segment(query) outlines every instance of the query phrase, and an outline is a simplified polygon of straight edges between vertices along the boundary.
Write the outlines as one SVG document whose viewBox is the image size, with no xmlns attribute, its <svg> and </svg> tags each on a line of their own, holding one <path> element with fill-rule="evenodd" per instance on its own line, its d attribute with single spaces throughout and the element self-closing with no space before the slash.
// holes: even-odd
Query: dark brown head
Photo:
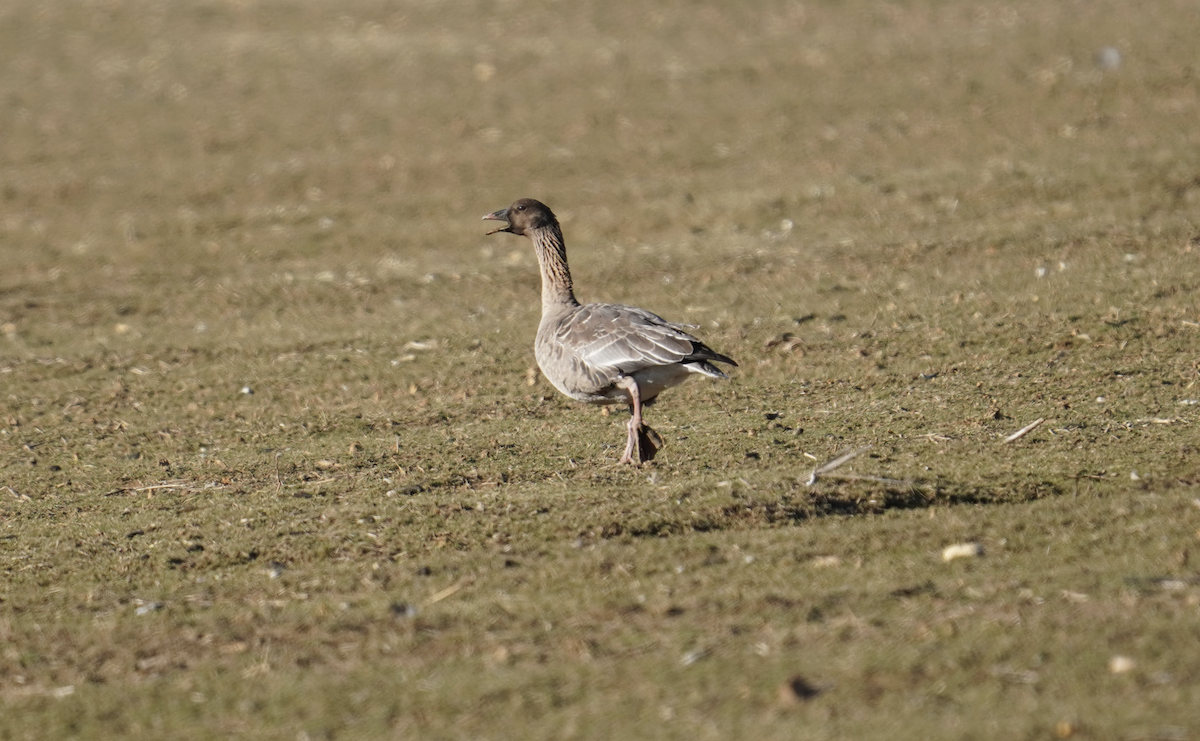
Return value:
<svg viewBox="0 0 1200 741">
<path fill-rule="evenodd" d="M 508 226 L 494 230 L 488 234 L 506 232 L 518 235 L 527 235 L 530 231 L 547 227 L 558 225 L 557 219 L 551 210 L 544 204 L 534 199 L 528 198 L 523 198 L 516 201 L 507 208 L 499 210 L 484 216 L 482 220 L 495 220 L 508 222 Z"/>
</svg>

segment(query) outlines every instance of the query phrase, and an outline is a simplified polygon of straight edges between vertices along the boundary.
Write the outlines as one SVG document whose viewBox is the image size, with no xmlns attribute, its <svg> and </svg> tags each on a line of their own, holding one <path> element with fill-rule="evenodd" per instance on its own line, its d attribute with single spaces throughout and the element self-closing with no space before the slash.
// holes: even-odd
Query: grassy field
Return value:
<svg viewBox="0 0 1200 741">
<path fill-rule="evenodd" d="M 0 740 L 57 738 L 470 739 L 1199 739 L 1200 728 L 1200 84 L 1194 3 L 734 2 L 279 0 L 8 0 L 0 14 Z M 539 313 L 537 264 L 526 240 L 487 232 L 479 217 L 525 195 L 546 201 L 562 218 L 580 299 L 633 303 L 682 322 L 741 364 L 729 382 L 697 381 L 667 393 L 647 415 L 668 446 L 644 468 L 617 467 L 626 417 L 570 403 L 536 374 L 531 347 Z M 809 486 L 810 472 L 843 451 L 867 449 Z M 943 560 L 953 544 L 979 544 L 983 555 Z"/>
</svg>

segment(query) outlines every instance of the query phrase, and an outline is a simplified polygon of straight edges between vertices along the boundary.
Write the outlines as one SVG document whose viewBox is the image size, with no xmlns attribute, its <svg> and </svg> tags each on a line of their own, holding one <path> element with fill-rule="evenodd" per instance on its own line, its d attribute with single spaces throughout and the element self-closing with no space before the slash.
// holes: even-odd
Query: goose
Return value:
<svg viewBox="0 0 1200 741">
<path fill-rule="evenodd" d="M 507 226 L 493 230 L 488 235 L 503 232 L 530 238 L 538 258 L 542 288 L 542 314 L 534 345 L 535 357 L 543 374 L 559 392 L 575 400 L 591 404 L 628 404 L 631 413 L 626 446 L 619 463 L 637 465 L 652 459 L 663 443 L 661 436 L 643 422 L 643 408 L 652 404 L 663 390 L 680 384 L 695 374 L 721 379 L 729 378 L 713 361 L 738 366 L 733 359 L 715 351 L 685 330 L 691 327 L 670 322 L 644 309 L 609 303 L 580 304 L 575 296 L 560 224 L 551 209 L 536 199 L 521 198 L 508 207 L 486 214 L 482 219 L 507 222 Z"/>
</svg>

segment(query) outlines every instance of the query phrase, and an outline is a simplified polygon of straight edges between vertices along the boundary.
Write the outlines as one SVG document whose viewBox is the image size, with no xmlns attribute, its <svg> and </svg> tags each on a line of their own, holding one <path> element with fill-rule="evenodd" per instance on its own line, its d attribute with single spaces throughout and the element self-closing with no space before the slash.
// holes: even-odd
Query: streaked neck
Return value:
<svg viewBox="0 0 1200 741">
<path fill-rule="evenodd" d="M 542 298 L 543 310 L 560 306 L 579 306 L 573 292 L 573 285 L 567 261 L 565 246 L 561 232 L 557 225 L 551 225 L 534 231 L 530 234 L 539 262 L 542 284 Z"/>
</svg>

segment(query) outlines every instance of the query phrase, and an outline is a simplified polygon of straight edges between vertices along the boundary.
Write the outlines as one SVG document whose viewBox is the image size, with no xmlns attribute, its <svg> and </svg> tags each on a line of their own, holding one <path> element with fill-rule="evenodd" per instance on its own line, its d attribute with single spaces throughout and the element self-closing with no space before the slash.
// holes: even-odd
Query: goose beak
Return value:
<svg viewBox="0 0 1200 741">
<path fill-rule="evenodd" d="M 500 210 L 487 214 L 482 217 L 482 220 L 494 220 L 507 222 L 509 209 L 505 208 Z M 504 227 L 496 229 L 487 233 L 488 235 L 503 232 L 511 232 L 511 225 L 509 225 Z"/>
</svg>

